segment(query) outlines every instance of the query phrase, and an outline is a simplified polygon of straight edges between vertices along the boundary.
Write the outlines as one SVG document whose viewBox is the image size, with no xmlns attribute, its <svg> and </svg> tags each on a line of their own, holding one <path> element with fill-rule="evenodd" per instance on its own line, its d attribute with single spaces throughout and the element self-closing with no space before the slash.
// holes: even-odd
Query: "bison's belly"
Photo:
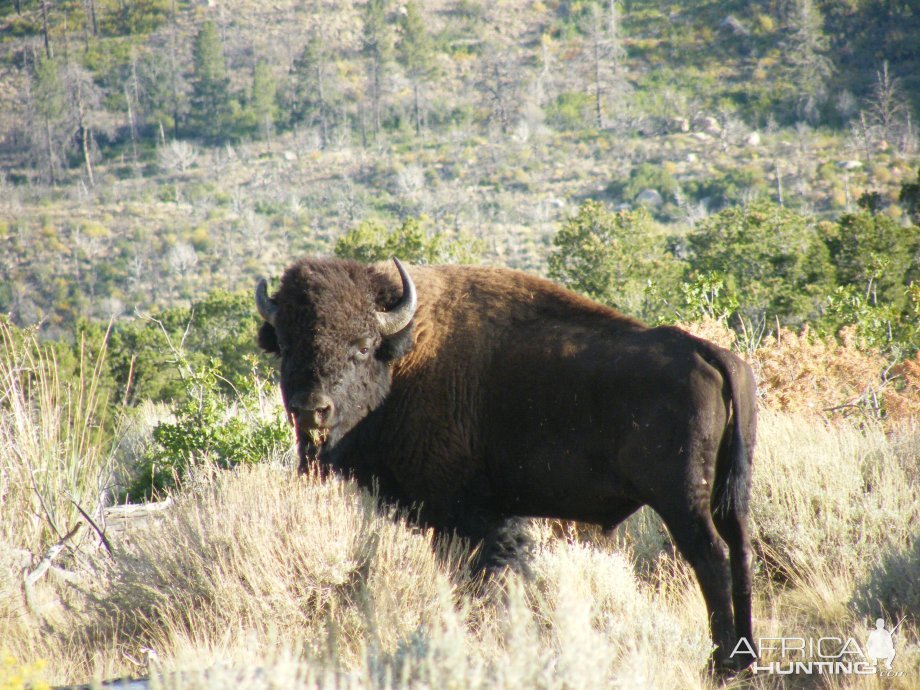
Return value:
<svg viewBox="0 0 920 690">
<path fill-rule="evenodd" d="M 588 522 L 607 523 L 612 521 L 610 516 L 620 510 L 620 506 L 641 501 L 628 478 L 621 475 L 609 458 L 589 458 L 561 448 L 557 454 L 548 453 L 515 462 L 509 458 L 504 461 L 499 460 L 493 478 L 497 507 L 504 513 L 537 517 L 554 517 Z"/>
<path fill-rule="evenodd" d="M 503 406 L 507 413 L 490 420 L 485 464 L 495 487 L 495 494 L 507 511 L 525 515 L 550 516 L 604 523 L 615 522 L 624 505 L 653 503 L 656 489 L 670 482 L 683 482 L 688 474 L 689 449 L 695 412 L 684 395 L 615 396 L 591 384 L 543 398 L 534 395 Z"/>
</svg>

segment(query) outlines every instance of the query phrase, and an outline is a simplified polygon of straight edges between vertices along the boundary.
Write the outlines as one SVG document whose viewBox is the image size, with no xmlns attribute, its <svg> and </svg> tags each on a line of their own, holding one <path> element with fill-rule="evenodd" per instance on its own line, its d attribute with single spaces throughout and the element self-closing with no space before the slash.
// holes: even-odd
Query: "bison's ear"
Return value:
<svg viewBox="0 0 920 690">
<path fill-rule="evenodd" d="M 258 345 L 264 350 L 269 353 L 280 354 L 280 349 L 275 328 L 267 322 L 264 321 L 258 332 Z"/>
<path fill-rule="evenodd" d="M 411 324 L 392 336 L 383 338 L 382 342 L 377 351 L 376 356 L 377 359 L 385 362 L 391 362 L 404 356 L 412 350 L 414 343 L 413 333 L 415 324 Z"/>
<path fill-rule="evenodd" d="M 370 280 L 376 292 L 374 300 L 377 312 L 388 312 L 403 298 L 404 288 L 399 282 L 394 281 L 388 276 L 375 268 L 369 267 Z M 413 333 L 414 329 L 414 321 L 392 335 L 384 336 L 376 354 L 377 359 L 384 362 L 391 362 L 404 356 L 412 350 L 414 343 Z"/>
</svg>

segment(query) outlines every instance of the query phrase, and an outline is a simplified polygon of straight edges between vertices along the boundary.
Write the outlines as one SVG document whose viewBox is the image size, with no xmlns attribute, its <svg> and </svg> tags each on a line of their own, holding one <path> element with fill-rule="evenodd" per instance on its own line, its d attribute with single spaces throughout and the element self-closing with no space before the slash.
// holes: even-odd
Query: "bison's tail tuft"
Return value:
<svg viewBox="0 0 920 690">
<path fill-rule="evenodd" d="M 742 433 L 740 433 L 739 424 L 734 422 L 730 434 L 726 435 L 723 446 L 728 445 L 727 452 L 720 451 L 719 460 L 717 465 L 712 505 L 713 512 L 720 515 L 742 514 L 747 512 L 750 498 L 751 468 L 749 452 Z M 734 413 L 735 420 L 738 415 Z"/>
<path fill-rule="evenodd" d="M 723 350 L 712 348 L 709 353 L 713 361 L 723 373 L 730 391 L 731 401 L 731 424 L 724 434 L 717 461 L 712 504 L 713 513 L 723 516 L 745 514 L 748 509 L 751 489 L 752 461 L 756 427 L 755 410 L 756 405 L 753 376 L 748 366 L 732 354 Z"/>
</svg>

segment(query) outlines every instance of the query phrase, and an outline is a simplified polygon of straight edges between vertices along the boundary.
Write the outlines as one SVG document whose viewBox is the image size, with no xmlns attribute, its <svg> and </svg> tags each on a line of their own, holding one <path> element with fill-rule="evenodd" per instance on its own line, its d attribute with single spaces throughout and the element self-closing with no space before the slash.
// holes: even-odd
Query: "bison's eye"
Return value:
<svg viewBox="0 0 920 690">
<path fill-rule="evenodd" d="M 368 358 L 373 347 L 373 341 L 369 338 L 362 338 L 353 343 L 354 351 L 354 357 L 359 360 L 364 360 Z"/>
</svg>

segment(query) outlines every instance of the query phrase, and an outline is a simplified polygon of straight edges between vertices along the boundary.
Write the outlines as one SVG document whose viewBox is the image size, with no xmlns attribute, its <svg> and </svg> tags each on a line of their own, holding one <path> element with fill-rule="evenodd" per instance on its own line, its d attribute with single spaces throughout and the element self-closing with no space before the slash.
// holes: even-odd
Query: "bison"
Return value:
<svg viewBox="0 0 920 690">
<path fill-rule="evenodd" d="M 284 404 L 297 434 L 301 472 L 313 462 L 378 489 L 382 498 L 417 507 L 424 523 L 481 542 L 481 565 L 492 568 L 521 546 L 515 526 L 525 517 L 549 517 L 595 523 L 609 530 L 645 504 L 661 515 L 679 551 L 692 565 L 707 605 L 715 666 L 728 669 L 749 664 L 730 657 L 740 638 L 752 639 L 751 547 L 747 522 L 755 428 L 755 383 L 750 368 L 734 354 L 673 327 L 651 327 L 540 278 L 507 269 L 451 266 L 413 266 L 410 272 L 399 262 L 370 265 L 339 259 L 304 258 L 285 270 L 278 291 L 270 298 L 265 279 L 255 289 L 257 308 L 264 321 L 257 336 L 262 349 L 280 356 L 280 385 Z"/>
</svg>

